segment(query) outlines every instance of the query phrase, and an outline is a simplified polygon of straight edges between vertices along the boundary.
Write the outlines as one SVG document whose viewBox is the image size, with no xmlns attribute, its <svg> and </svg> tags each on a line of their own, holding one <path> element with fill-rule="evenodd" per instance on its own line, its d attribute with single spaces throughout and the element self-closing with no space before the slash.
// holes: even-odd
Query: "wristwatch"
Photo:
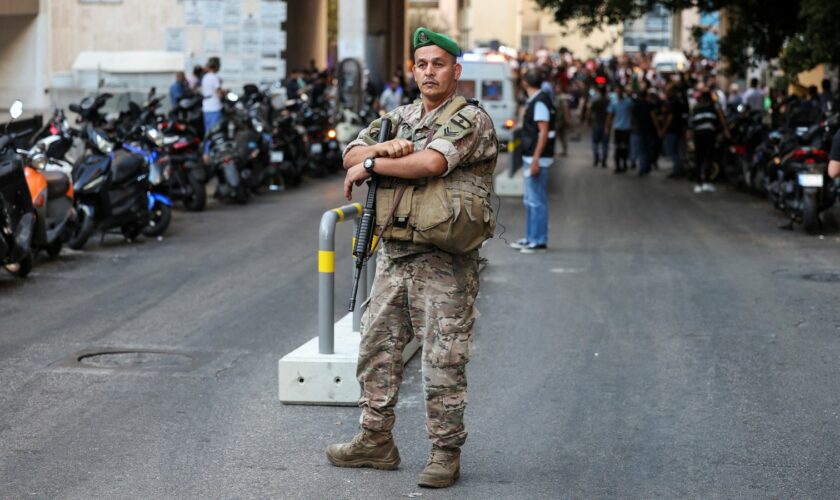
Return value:
<svg viewBox="0 0 840 500">
<path fill-rule="evenodd" d="M 375 164 L 375 159 L 374 157 L 370 157 L 366 159 L 365 159 L 363 163 L 364 168 L 368 174 L 372 174 L 375 172 L 373 171 Z"/>
</svg>

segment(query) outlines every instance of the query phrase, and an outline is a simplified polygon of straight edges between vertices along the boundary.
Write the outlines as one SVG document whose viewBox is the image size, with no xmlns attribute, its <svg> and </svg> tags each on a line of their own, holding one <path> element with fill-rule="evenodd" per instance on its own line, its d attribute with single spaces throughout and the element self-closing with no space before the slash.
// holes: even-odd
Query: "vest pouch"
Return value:
<svg viewBox="0 0 840 500">
<path fill-rule="evenodd" d="M 444 179 L 440 177 L 428 178 L 426 185 L 420 188 L 414 197 L 413 203 L 411 225 L 418 231 L 427 231 L 451 219 L 453 214 L 453 207 L 447 194 L 446 185 Z"/>
<path fill-rule="evenodd" d="M 414 220 L 415 230 L 414 243 L 433 245 L 444 251 L 455 254 L 464 254 L 477 248 L 487 239 L 493 236 L 495 224 L 486 192 L 466 182 L 435 178 L 429 182 L 421 197 L 415 196 L 417 203 L 417 216 Z"/>
<path fill-rule="evenodd" d="M 415 185 L 407 185 L 398 206 L 394 212 L 392 221 L 387 218 L 392 212 L 396 196 L 403 185 L 397 184 L 392 187 L 378 187 L 376 194 L 376 218 L 377 232 L 384 226 L 389 225 L 382 235 L 382 239 L 389 239 L 407 241 L 412 241 L 413 230 L 409 222 L 415 189 Z"/>
</svg>

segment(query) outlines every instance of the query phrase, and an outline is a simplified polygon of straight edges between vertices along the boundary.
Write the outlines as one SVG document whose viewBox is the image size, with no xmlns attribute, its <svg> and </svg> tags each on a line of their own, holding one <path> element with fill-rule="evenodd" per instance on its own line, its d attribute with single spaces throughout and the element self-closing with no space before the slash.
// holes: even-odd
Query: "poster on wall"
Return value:
<svg viewBox="0 0 840 500">
<path fill-rule="evenodd" d="M 223 4 L 222 0 L 204 0 L 201 4 L 202 8 L 202 12 L 203 24 L 205 28 L 221 28 L 223 25 Z"/>
<path fill-rule="evenodd" d="M 282 41 L 279 30 L 273 31 L 261 31 L 260 37 L 261 51 L 264 54 L 278 54 L 282 49 Z"/>
<path fill-rule="evenodd" d="M 241 61 L 241 71 L 244 79 L 249 80 L 254 80 L 256 79 L 260 69 L 260 64 L 259 59 L 255 58 L 243 58 Z"/>
<path fill-rule="evenodd" d="M 167 28 L 165 33 L 166 37 L 165 46 L 165 51 L 176 52 L 184 52 L 186 49 L 186 36 L 183 28 Z"/>
<path fill-rule="evenodd" d="M 221 64 L 220 76 L 224 82 L 227 88 L 235 88 L 241 85 L 241 71 L 242 67 L 241 60 L 237 57 L 227 56 L 222 59 Z"/>
<path fill-rule="evenodd" d="M 237 26 L 241 23 L 242 12 L 240 0 L 224 0 L 223 21 L 225 26 Z"/>
<path fill-rule="evenodd" d="M 186 0 L 184 5 L 185 21 L 186 26 L 199 26 L 203 24 L 201 13 L 202 13 L 198 0 Z"/>
<path fill-rule="evenodd" d="M 259 53 L 260 49 L 260 38 L 258 32 L 241 32 L 240 37 L 240 52 L 243 54 L 248 54 L 255 55 Z"/>
<path fill-rule="evenodd" d="M 263 23 L 269 23 L 277 25 L 279 28 L 279 23 L 285 21 L 287 13 L 287 3 L 277 0 L 261 0 L 260 5 L 260 16 Z"/>
<path fill-rule="evenodd" d="M 203 50 L 206 55 L 219 55 L 222 51 L 222 39 L 220 31 L 216 29 L 205 29 L 203 33 Z"/>
<path fill-rule="evenodd" d="M 240 35 L 238 31 L 234 30 L 227 29 L 223 31 L 222 37 L 223 41 L 222 43 L 223 47 L 225 53 L 240 53 Z"/>
</svg>

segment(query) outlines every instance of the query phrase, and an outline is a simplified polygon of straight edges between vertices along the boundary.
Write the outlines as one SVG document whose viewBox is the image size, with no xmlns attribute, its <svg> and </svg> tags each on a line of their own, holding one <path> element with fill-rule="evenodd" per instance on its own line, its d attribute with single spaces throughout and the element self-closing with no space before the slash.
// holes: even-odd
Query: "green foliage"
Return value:
<svg viewBox="0 0 840 500">
<path fill-rule="evenodd" d="M 799 23 L 803 28 L 785 44 L 781 60 L 782 68 L 790 74 L 796 74 L 802 71 L 810 69 L 821 63 L 840 64 L 840 28 L 837 23 L 840 18 L 840 0 L 801 0 L 801 5 L 798 16 Z"/>
<path fill-rule="evenodd" d="M 724 10 L 729 29 L 720 41 L 720 53 L 727 61 L 727 72 L 733 74 L 743 74 L 748 67 L 760 60 L 768 60 L 782 56 L 782 68 L 794 74 L 824 62 L 840 64 L 840 27 L 836 26 L 840 18 L 840 0 L 789 0 L 777 1 L 755 0 L 630 0 L 533 0 L 542 8 L 552 11 L 556 22 L 562 25 L 576 19 L 586 31 L 607 25 L 617 24 L 640 17 L 658 3 L 673 11 L 696 7 L 703 11 Z"/>
</svg>

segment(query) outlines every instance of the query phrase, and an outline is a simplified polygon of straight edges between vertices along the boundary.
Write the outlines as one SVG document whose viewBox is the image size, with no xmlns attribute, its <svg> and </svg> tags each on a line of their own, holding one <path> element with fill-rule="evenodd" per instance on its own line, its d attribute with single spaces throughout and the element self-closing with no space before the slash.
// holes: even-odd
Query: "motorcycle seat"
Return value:
<svg viewBox="0 0 840 500">
<path fill-rule="evenodd" d="M 50 198 L 64 197 L 70 186 L 70 180 L 67 175 L 61 172 L 51 171 L 44 171 L 43 174 L 47 182 L 48 196 Z"/>
<path fill-rule="evenodd" d="M 119 152 L 114 155 L 112 167 L 112 180 L 115 184 L 120 185 L 130 181 L 143 173 L 145 169 L 145 162 L 143 157 L 135 154 L 123 152 Z"/>
</svg>

